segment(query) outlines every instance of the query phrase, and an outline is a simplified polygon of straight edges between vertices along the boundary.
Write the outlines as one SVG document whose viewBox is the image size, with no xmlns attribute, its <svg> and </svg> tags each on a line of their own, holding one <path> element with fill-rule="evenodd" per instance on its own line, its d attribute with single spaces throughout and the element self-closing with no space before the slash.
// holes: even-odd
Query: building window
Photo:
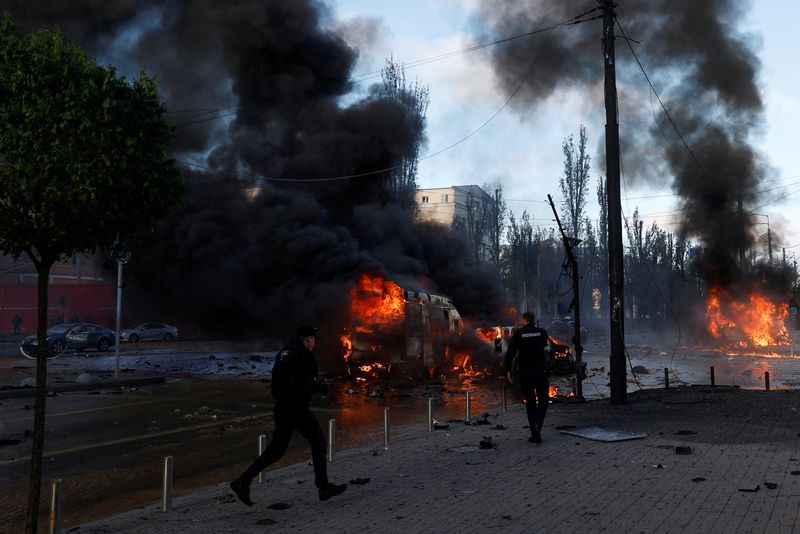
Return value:
<svg viewBox="0 0 800 534">
<path fill-rule="evenodd" d="M 427 196 L 422 196 L 421 199 L 421 203 L 423 203 L 424 204 L 429 202 L 429 197 Z"/>
<path fill-rule="evenodd" d="M 445 194 L 441 195 L 441 202 L 443 203 L 445 203 L 449 202 L 449 196 L 448 194 Z"/>
</svg>

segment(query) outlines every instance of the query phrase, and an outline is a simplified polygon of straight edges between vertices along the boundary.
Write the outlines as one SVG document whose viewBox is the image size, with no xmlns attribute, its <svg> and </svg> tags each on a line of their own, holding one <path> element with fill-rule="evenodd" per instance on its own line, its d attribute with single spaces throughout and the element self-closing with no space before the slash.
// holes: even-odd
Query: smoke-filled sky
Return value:
<svg viewBox="0 0 800 534">
<path fill-rule="evenodd" d="M 800 4 L 790 0 L 696 1 L 618 1 L 618 18 L 652 81 L 696 155 L 706 137 L 702 130 L 716 121 L 739 145 L 744 135 L 760 166 L 757 191 L 767 191 L 753 205 L 755 230 L 764 242 L 767 214 L 774 233 L 784 236 L 780 245 L 800 255 L 800 232 L 792 214 L 800 206 L 800 170 L 793 141 L 800 114 L 795 61 L 798 49 L 795 21 L 800 17 Z M 501 108 L 532 64 L 531 74 L 507 107 L 476 134 L 453 149 L 421 163 L 421 185 L 431 187 L 502 179 L 509 207 L 517 213 L 527 208 L 537 225 L 552 226 L 545 194 L 559 195 L 557 181 L 562 169 L 561 141 L 583 124 L 587 127 L 594 179 L 604 175 L 602 137 L 605 124 L 602 87 L 601 21 L 597 20 L 547 34 L 525 38 L 417 66 L 412 71 L 431 86 L 428 135 L 431 154 L 468 136 Z M 585 0 L 559 2 L 498 0 L 379 2 L 364 0 L 338 0 L 337 9 L 340 18 L 379 21 L 378 30 L 371 32 L 357 64 L 357 72 L 373 72 L 387 53 L 410 63 L 540 28 L 593 8 L 596 2 Z M 678 210 L 684 207 L 673 186 L 678 170 L 669 167 L 666 151 L 675 158 L 690 158 L 665 118 L 623 39 L 616 40 L 624 186 L 623 209 L 629 216 L 637 206 L 648 226 L 652 221 L 675 232 L 682 218 Z M 739 162 L 726 158 L 703 166 L 716 169 L 729 164 L 739 170 Z M 761 115 L 731 116 L 731 111 L 758 108 L 760 99 Z M 596 217 L 597 205 L 593 190 L 588 207 Z M 706 85 L 702 93 L 687 82 L 687 78 Z M 740 70 L 740 65 L 751 65 L 752 72 Z"/>
<path fill-rule="evenodd" d="M 411 285 L 453 295 L 463 315 L 485 318 L 503 309 L 496 275 L 473 269 L 451 237 L 415 225 L 406 211 L 386 200 L 380 175 L 358 180 L 304 183 L 258 182 L 265 188 L 253 200 L 236 176 L 306 179 L 352 175 L 393 166 L 410 150 L 417 132 L 406 110 L 380 92 L 378 71 L 387 56 L 409 63 L 552 25 L 587 11 L 595 2 L 410 0 L 406 2 L 275 0 L 223 3 L 200 0 L 133 2 L 129 0 L 80 1 L 10 0 L 3 4 L 26 31 L 56 25 L 100 60 L 134 76 L 142 66 L 156 75 L 177 131 L 173 152 L 180 160 L 199 165 L 186 172 L 192 185 L 185 203 L 161 229 L 157 241 L 131 265 L 141 287 L 155 288 L 163 306 L 192 312 L 202 324 L 223 323 L 236 330 L 278 333 L 301 320 L 338 317 L 350 281 L 367 269 Z M 798 116 L 798 102 L 784 77 L 790 66 L 784 44 L 794 44 L 790 21 L 799 8 L 790 2 L 759 2 L 751 10 L 745 0 L 620 0 L 619 20 L 693 153 L 684 148 L 634 64 L 624 40 L 617 41 L 620 118 L 624 180 L 623 208 L 628 216 L 639 205 L 646 218 L 674 231 L 681 222 L 724 263 L 739 244 L 752 239 L 730 230 L 743 222 L 731 219 L 730 205 L 741 194 L 746 209 L 770 216 L 774 236 L 785 235 L 784 246 L 800 244 L 788 212 L 800 192 L 800 171 L 789 158 L 792 120 Z M 501 181 L 510 209 L 531 211 L 534 223 L 551 226 L 545 195 L 557 195 L 562 139 L 584 124 L 588 131 L 594 179 L 603 175 L 603 126 L 601 23 L 597 20 L 410 67 L 407 75 L 430 85 L 430 104 L 423 156 L 456 145 L 421 162 L 419 185 L 430 187 Z M 761 214 L 744 221 L 760 234 Z"/>
</svg>

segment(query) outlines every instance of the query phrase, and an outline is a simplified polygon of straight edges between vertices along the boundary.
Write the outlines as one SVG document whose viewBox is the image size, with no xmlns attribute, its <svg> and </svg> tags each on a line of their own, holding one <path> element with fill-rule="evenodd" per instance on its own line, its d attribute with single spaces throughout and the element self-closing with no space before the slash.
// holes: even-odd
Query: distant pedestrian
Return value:
<svg viewBox="0 0 800 534">
<path fill-rule="evenodd" d="M 13 335 L 18 336 L 20 333 L 20 327 L 22 322 L 22 318 L 19 314 L 15 314 L 12 319 L 13 329 Z"/>
<path fill-rule="evenodd" d="M 309 408 L 312 393 L 327 393 L 327 386 L 319 382 L 317 363 L 312 353 L 316 342 L 317 334 L 313 326 L 301 326 L 291 342 L 277 353 L 272 373 L 272 394 L 276 401 L 274 408 L 275 425 L 270 443 L 259 457 L 237 478 L 231 482 L 230 487 L 244 504 L 252 507 L 253 503 L 250 497 L 250 486 L 253 479 L 264 469 L 277 461 L 284 455 L 295 429 L 310 443 L 316 484 L 320 501 L 325 501 L 347 490 L 347 484 L 336 485 L 329 482 L 327 473 L 325 437 L 316 418 Z"/>
<path fill-rule="evenodd" d="M 520 387 L 526 402 L 526 409 L 531 435 L 528 441 L 539 445 L 542 441 L 541 434 L 549 401 L 549 338 L 546 330 L 535 326 L 535 315 L 531 312 L 525 312 L 522 316 L 525 323 L 521 328 L 515 331 L 510 340 L 505 357 L 505 366 L 509 382 L 513 384 L 515 372 L 519 380 Z"/>
</svg>

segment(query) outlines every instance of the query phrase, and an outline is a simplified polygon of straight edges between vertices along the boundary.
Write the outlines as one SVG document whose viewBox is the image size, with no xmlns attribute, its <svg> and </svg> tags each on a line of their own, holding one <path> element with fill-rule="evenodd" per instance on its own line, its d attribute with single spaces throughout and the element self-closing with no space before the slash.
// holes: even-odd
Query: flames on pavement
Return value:
<svg viewBox="0 0 800 534">
<path fill-rule="evenodd" d="M 740 346 L 753 346 L 764 347 L 774 345 L 786 345 L 791 343 L 785 321 L 789 314 L 787 304 L 773 302 L 765 295 L 755 292 L 736 298 L 728 291 L 718 288 L 712 288 L 708 291 L 706 306 L 707 331 L 713 338 Z M 741 332 L 740 336 L 735 335 L 736 331 Z M 736 339 L 741 336 L 745 339 Z"/>
</svg>

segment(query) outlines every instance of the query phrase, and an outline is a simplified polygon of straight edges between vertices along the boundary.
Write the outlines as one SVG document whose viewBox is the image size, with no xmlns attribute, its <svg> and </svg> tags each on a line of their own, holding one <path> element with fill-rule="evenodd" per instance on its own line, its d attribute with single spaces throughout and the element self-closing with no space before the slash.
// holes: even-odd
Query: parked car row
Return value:
<svg viewBox="0 0 800 534">
<path fill-rule="evenodd" d="M 47 330 L 48 359 L 57 357 L 67 350 L 83 350 L 92 348 L 102 352 L 107 350 L 116 343 L 116 336 L 113 330 L 91 323 L 66 323 L 53 326 Z M 178 331 L 176 327 L 158 322 L 147 322 L 120 331 L 120 340 L 134 343 L 143 340 L 157 340 L 172 341 L 178 337 Z M 20 344 L 20 351 L 24 357 L 36 358 L 38 347 L 38 339 L 36 335 L 25 337 Z"/>
</svg>

